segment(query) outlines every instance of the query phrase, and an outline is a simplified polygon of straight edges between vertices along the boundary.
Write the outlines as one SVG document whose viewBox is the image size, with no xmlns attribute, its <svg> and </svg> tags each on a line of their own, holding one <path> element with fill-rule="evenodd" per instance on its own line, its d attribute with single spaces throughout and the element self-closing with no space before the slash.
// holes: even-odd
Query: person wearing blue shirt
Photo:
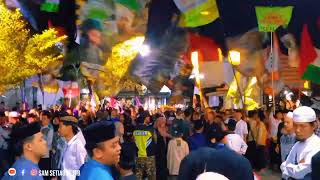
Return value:
<svg viewBox="0 0 320 180">
<path fill-rule="evenodd" d="M 218 149 L 229 148 L 226 146 L 225 137 L 227 134 L 227 132 L 223 131 L 221 127 L 221 126 L 217 125 L 219 124 L 214 123 L 210 125 L 209 125 L 207 130 L 208 130 L 206 135 L 208 139 L 209 143 L 208 142 L 208 147 L 215 148 L 213 149 Z"/>
<path fill-rule="evenodd" d="M 111 118 L 110 119 L 113 123 L 120 122 L 120 119 L 118 114 L 118 110 L 117 109 L 113 109 L 111 112 Z"/>
<path fill-rule="evenodd" d="M 108 121 L 99 121 L 87 127 L 83 132 L 84 138 L 85 136 L 86 143 L 85 147 L 90 158 L 90 160 L 83 165 L 80 169 L 80 176 L 77 177 L 77 180 L 95 180 L 99 179 L 108 180 L 113 180 L 111 170 L 111 166 L 117 164 L 120 158 L 121 147 L 119 143 L 119 137 L 115 136 L 115 127 L 113 123 Z"/>
<path fill-rule="evenodd" d="M 43 134 L 40 131 L 41 127 L 39 123 L 35 122 L 35 123 L 28 124 L 23 126 L 14 128 L 12 131 L 11 135 L 10 135 L 15 142 L 15 148 L 17 152 L 17 156 L 20 156 L 9 170 L 1 180 L 43 180 L 40 171 L 38 164 L 41 158 L 48 154 L 48 150 L 47 143 L 44 138 Z"/>
<path fill-rule="evenodd" d="M 204 127 L 204 120 L 202 119 L 196 119 L 198 120 L 193 120 L 195 132 L 193 135 L 188 138 L 188 143 L 190 151 L 193 151 L 199 149 L 197 148 L 206 147 L 208 145 L 208 141 L 206 137 L 203 133 Z"/>
</svg>

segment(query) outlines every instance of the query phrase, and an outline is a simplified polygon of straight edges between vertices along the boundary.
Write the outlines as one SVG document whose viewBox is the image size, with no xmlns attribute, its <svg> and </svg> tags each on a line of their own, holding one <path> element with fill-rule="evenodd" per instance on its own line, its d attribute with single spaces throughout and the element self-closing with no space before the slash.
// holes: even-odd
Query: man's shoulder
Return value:
<svg viewBox="0 0 320 180">
<path fill-rule="evenodd" d="M 247 122 L 243 120 L 241 120 L 240 119 L 239 124 L 243 126 L 247 126 Z"/>
<path fill-rule="evenodd" d="M 30 161 L 25 159 L 21 157 L 22 158 L 20 158 L 17 160 L 16 161 L 13 165 L 13 168 L 17 168 L 15 169 L 22 168 L 28 168 L 32 169 L 30 168 L 35 168 L 39 169 L 37 166 Z"/>
<path fill-rule="evenodd" d="M 113 180 L 113 179 L 110 173 L 106 170 L 101 167 L 97 166 L 94 166 L 88 163 L 85 163 L 81 169 L 80 176 L 76 179 L 83 180 L 93 180 L 98 179 Z"/>
<path fill-rule="evenodd" d="M 239 135 L 234 133 L 232 134 L 228 134 L 226 137 L 229 139 L 241 139 L 243 138 Z"/>
<path fill-rule="evenodd" d="M 107 172 L 105 172 L 101 170 L 92 169 L 91 171 L 85 172 L 81 172 L 81 175 L 76 179 L 79 180 L 95 180 L 99 179 L 108 180 L 114 180 L 112 176 L 112 175 Z"/>
</svg>

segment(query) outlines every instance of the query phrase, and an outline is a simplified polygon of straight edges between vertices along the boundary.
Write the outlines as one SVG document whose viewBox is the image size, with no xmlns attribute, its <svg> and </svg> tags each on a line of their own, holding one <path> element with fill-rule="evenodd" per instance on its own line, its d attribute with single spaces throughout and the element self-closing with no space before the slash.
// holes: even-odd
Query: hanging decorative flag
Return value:
<svg viewBox="0 0 320 180">
<path fill-rule="evenodd" d="M 208 24 L 212 22 L 218 18 L 219 17 L 219 13 L 217 5 L 216 0 L 174 0 L 175 3 L 179 10 L 182 12 L 179 24 L 182 27 L 196 27 Z"/>
<path fill-rule="evenodd" d="M 304 80 L 309 80 L 314 83 L 320 84 L 319 76 L 320 70 L 319 65 L 320 67 L 319 57 L 319 53 L 314 46 L 309 32 L 308 27 L 306 24 L 304 24 L 301 36 L 300 55 L 300 59 L 299 72 L 302 76 L 303 81 Z"/>
<path fill-rule="evenodd" d="M 59 8 L 60 0 L 45 0 L 44 4 L 43 2 L 40 8 L 42 11 L 51 12 L 58 12 L 59 10 Z"/>
<path fill-rule="evenodd" d="M 124 6 L 130 9 L 135 11 L 139 11 L 141 8 L 141 6 L 137 0 L 115 0 L 115 2 L 116 2 L 123 5 Z"/>
<path fill-rule="evenodd" d="M 264 32 L 273 32 L 280 26 L 286 26 L 289 24 L 292 14 L 293 8 L 292 6 L 282 7 L 265 7 L 259 6 L 255 8 L 258 22 L 258 25 L 259 31 Z"/>
<path fill-rule="evenodd" d="M 63 92 L 66 97 L 68 96 L 75 97 L 79 95 L 80 93 L 79 88 L 63 88 Z"/>
<path fill-rule="evenodd" d="M 308 80 L 316 84 L 320 84 L 320 78 L 319 80 L 320 72 L 320 49 L 314 48 L 315 52 L 316 52 L 317 56 L 314 61 L 307 66 L 305 71 L 302 77 L 303 80 Z"/>
<path fill-rule="evenodd" d="M 114 20 L 115 18 L 115 4 L 113 1 L 97 0 L 90 0 L 83 6 L 81 11 L 80 14 L 80 18 L 83 22 L 85 18 L 86 19 L 92 19 L 100 21 L 107 21 Z"/>
<path fill-rule="evenodd" d="M 271 51 L 268 59 L 265 64 L 266 68 L 270 74 L 271 77 L 273 73 L 273 76 L 274 80 L 279 80 L 280 76 L 279 75 L 279 71 L 280 53 L 280 49 L 278 39 L 276 33 L 273 33 L 272 39 L 273 38 L 272 54 Z"/>
</svg>

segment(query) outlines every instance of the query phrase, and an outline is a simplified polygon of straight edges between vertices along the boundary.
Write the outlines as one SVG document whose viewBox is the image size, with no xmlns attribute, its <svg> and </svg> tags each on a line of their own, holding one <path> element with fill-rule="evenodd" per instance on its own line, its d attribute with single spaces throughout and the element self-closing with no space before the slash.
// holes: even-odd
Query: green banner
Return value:
<svg viewBox="0 0 320 180">
<path fill-rule="evenodd" d="M 291 19 L 293 8 L 293 6 L 281 7 L 265 7 L 259 6 L 255 8 L 256 10 L 256 14 L 258 22 L 258 25 L 259 31 L 264 32 L 273 32 L 280 26 L 288 26 L 289 23 Z"/>
<path fill-rule="evenodd" d="M 47 0 L 43 3 L 42 3 L 40 8 L 42 11 L 51 12 L 58 12 L 59 10 L 59 6 L 60 0 Z"/>
<path fill-rule="evenodd" d="M 136 0 L 115 0 L 115 2 L 116 2 L 123 5 L 124 6 L 130 9 L 135 11 L 139 11 L 141 8 L 141 7 L 140 3 Z"/>
</svg>

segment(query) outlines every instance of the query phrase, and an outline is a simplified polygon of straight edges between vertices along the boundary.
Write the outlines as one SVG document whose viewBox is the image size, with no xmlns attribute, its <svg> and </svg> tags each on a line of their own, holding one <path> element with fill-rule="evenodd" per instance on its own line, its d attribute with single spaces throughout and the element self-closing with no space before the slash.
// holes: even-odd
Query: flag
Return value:
<svg viewBox="0 0 320 180">
<path fill-rule="evenodd" d="M 320 84 L 320 53 L 320 49 L 315 49 L 317 56 L 315 60 L 310 64 L 307 67 L 302 77 L 302 79 L 311 81 L 312 82 L 318 84 Z"/>
<path fill-rule="evenodd" d="M 124 6 L 130 9 L 135 11 L 139 11 L 141 8 L 141 6 L 137 0 L 118 0 L 114 1 L 116 2 L 123 5 Z"/>
<path fill-rule="evenodd" d="M 233 77 L 232 70 L 232 66 L 228 62 L 224 62 L 220 61 L 219 52 L 219 46 L 210 38 L 193 33 L 189 33 L 189 47 L 187 57 L 190 61 L 192 52 L 197 51 L 199 55 L 199 69 L 201 76 L 204 75 L 200 79 L 201 84 L 202 88 L 218 86 L 224 83 L 228 83 L 232 81 Z M 212 71 L 220 75 L 218 76 L 212 76 Z"/>
<path fill-rule="evenodd" d="M 218 61 L 219 59 L 218 45 L 210 38 L 196 34 L 192 33 L 189 33 L 189 51 L 188 55 L 191 55 L 191 52 L 196 51 L 200 51 L 202 56 L 202 59 L 206 61 L 212 60 L 213 61 Z M 189 59 L 191 58 L 190 56 Z"/>
<path fill-rule="evenodd" d="M 114 16 L 116 8 L 115 7 L 115 3 L 112 2 L 114 1 L 96 0 L 91 0 L 93 1 L 88 1 L 82 8 L 80 16 L 80 19 L 84 20 L 85 19 L 92 19 L 104 22 L 107 21 L 112 21 L 116 18 Z"/>
<path fill-rule="evenodd" d="M 216 0 L 174 0 L 175 3 L 179 10 L 182 12 L 179 24 L 182 27 L 196 27 L 208 24 L 212 22 L 218 18 L 220 16 L 219 13 L 217 5 Z"/>
<path fill-rule="evenodd" d="M 41 9 L 42 11 L 51 12 L 58 12 L 59 10 L 59 8 L 60 0 L 45 0 L 45 2 L 41 4 L 40 10 Z"/>
<path fill-rule="evenodd" d="M 266 69 L 267 69 L 269 73 L 273 73 L 273 76 L 274 80 L 279 80 L 279 69 L 280 55 L 280 51 L 279 42 L 276 34 L 274 32 L 273 35 L 273 52 L 269 57 L 266 64 Z"/>
<path fill-rule="evenodd" d="M 305 24 L 302 31 L 301 37 L 300 56 L 300 61 L 299 72 L 301 76 L 302 74 L 303 79 L 310 78 L 311 78 L 309 74 L 311 70 L 315 70 L 315 68 L 314 66 L 310 66 L 309 71 L 307 71 L 306 71 L 309 64 L 313 62 L 316 58 L 317 57 L 317 53 L 315 49 L 314 48 L 313 43 L 308 30 L 308 26 Z"/>
<path fill-rule="evenodd" d="M 273 32 L 280 26 L 287 26 L 289 23 L 291 19 L 293 8 L 292 6 L 282 7 L 268 7 L 258 6 L 254 9 L 256 9 L 256 14 L 258 22 L 258 25 L 259 31 L 264 32 Z"/>
</svg>

